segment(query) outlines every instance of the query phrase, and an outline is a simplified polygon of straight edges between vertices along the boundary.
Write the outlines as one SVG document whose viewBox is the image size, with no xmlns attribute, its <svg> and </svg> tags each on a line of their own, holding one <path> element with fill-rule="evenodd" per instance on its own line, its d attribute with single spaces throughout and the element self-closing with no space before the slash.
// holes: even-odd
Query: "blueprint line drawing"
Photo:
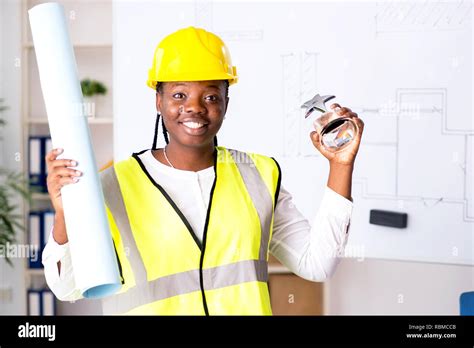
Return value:
<svg viewBox="0 0 474 348">
<path fill-rule="evenodd" d="M 362 146 L 394 148 L 395 154 L 394 194 L 378 194 L 374 192 L 369 192 L 368 177 L 355 177 L 354 182 L 362 186 L 361 190 L 363 198 L 384 200 L 413 201 L 422 202 L 424 206 L 431 207 L 441 203 L 446 204 L 458 204 L 463 206 L 463 221 L 468 222 L 474 221 L 474 215 L 469 213 L 469 207 L 473 204 L 472 197 L 468 197 L 469 184 L 468 178 L 473 175 L 470 160 L 474 156 L 471 152 L 474 133 L 473 129 L 456 129 L 448 127 L 447 89 L 443 88 L 397 88 L 395 92 L 395 100 L 378 107 L 361 107 L 361 118 L 366 113 L 373 113 L 381 117 L 388 116 L 395 116 L 396 135 L 395 142 L 363 141 Z M 406 188 L 402 191 L 399 185 L 407 180 L 401 180 L 400 173 L 405 171 L 403 164 L 409 160 L 410 153 L 400 151 L 400 145 L 412 137 L 401 131 L 401 121 L 405 128 L 412 122 L 419 124 L 427 121 L 435 123 L 426 136 L 442 143 L 444 137 L 457 138 L 462 143 L 462 147 L 454 148 L 450 161 L 455 163 L 457 167 L 462 173 L 462 180 L 452 183 L 456 186 L 462 185 L 462 195 L 456 196 L 451 196 L 427 194 L 407 194 L 413 190 Z M 296 158 L 309 156 L 318 157 L 318 153 L 311 149 L 305 152 L 302 146 L 309 131 L 306 127 L 301 111 L 298 107 L 302 100 L 303 91 L 313 91 L 316 84 L 311 79 L 304 61 L 302 54 L 291 53 L 286 55 L 282 55 L 283 73 L 284 120 L 283 129 L 285 145 L 285 156 Z M 423 166 L 412 168 L 412 173 L 424 173 Z M 313 66 L 317 65 L 316 54 L 306 55 L 313 60 Z"/>
<path fill-rule="evenodd" d="M 441 115 L 442 119 L 441 128 L 441 134 L 461 134 L 459 135 L 468 134 L 474 135 L 474 129 L 452 129 L 448 128 L 447 101 L 447 90 L 443 88 L 441 89 L 431 88 L 427 88 L 423 89 L 397 89 L 397 100 L 399 105 L 403 105 L 403 97 L 407 95 L 431 95 L 439 97 L 438 104 L 434 103 L 433 104 L 423 108 L 420 108 L 420 112 L 427 113 L 437 114 Z"/>
<path fill-rule="evenodd" d="M 252 30 L 247 30 L 225 31 L 214 30 L 214 24 L 213 15 L 214 11 L 213 7 L 214 7 L 213 1 L 207 1 L 195 0 L 194 5 L 195 27 L 203 28 L 209 31 L 214 32 L 225 42 L 232 41 L 259 41 L 263 40 L 264 35 L 264 31 L 262 29 Z"/>
<path fill-rule="evenodd" d="M 442 88 L 398 88 L 396 92 L 396 103 L 392 106 L 396 116 L 396 143 L 369 142 L 364 145 L 373 146 L 386 146 L 395 148 L 395 191 L 393 195 L 384 195 L 368 192 L 368 177 L 355 177 L 354 182 L 362 186 L 362 198 L 421 201 L 427 207 L 442 203 L 463 205 L 463 221 L 468 222 L 474 221 L 474 216 L 469 213 L 469 206 L 473 205 L 472 197 L 468 198 L 468 191 L 473 189 L 469 186 L 468 179 L 473 176 L 472 168 L 472 142 L 474 138 L 473 130 L 451 129 L 447 127 L 448 118 L 447 99 L 447 90 Z M 437 125 L 439 139 L 435 138 L 436 134 L 425 134 L 426 138 L 436 141 L 442 141 L 443 137 L 455 137 L 461 140 L 463 147 L 453 152 L 452 161 L 456 163 L 459 169 L 463 174 L 462 182 L 454 182 L 453 185 L 462 185 L 462 196 L 456 197 L 450 197 L 426 195 L 410 195 L 400 192 L 400 166 L 407 158 L 401 158 L 400 145 L 404 138 L 400 131 L 401 120 L 418 121 L 423 122 L 427 119 L 432 119 Z M 383 108 L 361 108 L 367 111 L 383 113 Z M 424 173 L 423 168 L 413 169 L 413 173 Z M 464 154 L 461 159 L 459 153 Z"/>
<path fill-rule="evenodd" d="M 301 107 L 302 103 L 313 96 L 317 91 L 317 68 L 318 52 L 305 51 L 303 52 L 294 52 L 281 55 L 282 69 L 283 98 L 284 118 L 283 130 L 284 148 L 284 156 L 288 157 L 315 156 L 319 156 L 309 138 L 309 134 L 313 130 L 312 125 L 312 118 L 304 119 L 304 113 Z"/>
<path fill-rule="evenodd" d="M 301 132 L 301 127 L 300 117 L 301 111 L 298 106 L 301 102 L 300 91 L 300 74 L 299 55 L 292 53 L 281 55 L 282 65 L 283 97 L 283 137 L 285 146 L 284 147 L 284 156 L 289 157 L 296 157 L 300 155 L 299 139 Z"/>
<path fill-rule="evenodd" d="M 376 34 L 399 32 L 432 31 L 451 30 L 462 30 L 469 26 L 472 21 L 472 0 L 455 0 L 433 1 L 405 1 L 394 0 L 390 1 L 377 1 L 376 8 L 375 22 Z"/>
</svg>

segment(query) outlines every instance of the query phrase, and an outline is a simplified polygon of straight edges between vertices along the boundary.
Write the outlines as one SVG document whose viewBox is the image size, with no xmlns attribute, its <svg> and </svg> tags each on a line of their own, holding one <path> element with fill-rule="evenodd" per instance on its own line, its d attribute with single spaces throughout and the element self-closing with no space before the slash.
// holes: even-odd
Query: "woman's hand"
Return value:
<svg viewBox="0 0 474 348">
<path fill-rule="evenodd" d="M 69 167 L 73 167 L 77 166 L 77 162 L 69 159 L 57 159 L 57 156 L 61 154 L 64 151 L 61 149 L 55 149 L 47 154 L 45 158 L 48 170 L 47 183 L 48 192 L 54 209 L 57 214 L 63 214 L 63 207 L 61 195 L 61 188 L 66 185 L 75 183 L 79 181 L 79 177 L 83 174 L 81 172 Z"/>
<path fill-rule="evenodd" d="M 342 150 L 335 153 L 327 150 L 320 142 L 320 135 L 315 131 L 311 132 L 310 136 L 314 145 L 324 157 L 328 159 L 331 165 L 346 165 L 353 166 L 359 148 L 364 127 L 364 123 L 350 108 L 342 107 L 336 103 L 331 105 L 331 109 L 340 116 L 349 117 L 356 125 L 358 129 L 358 132 L 356 136 L 347 147 Z"/>
<path fill-rule="evenodd" d="M 57 159 L 57 156 L 61 154 L 64 150 L 60 149 L 55 149 L 47 154 L 45 158 L 48 170 L 47 183 L 48 192 L 55 212 L 55 218 L 53 232 L 53 237 L 56 242 L 60 244 L 64 244 L 68 242 L 68 239 L 65 222 L 63 206 L 61 194 L 61 188 L 66 185 L 76 183 L 79 181 L 79 177 L 83 174 L 79 171 L 71 168 L 77 166 L 77 162 L 69 159 Z M 59 261 L 58 264 L 58 270 L 60 273 L 61 266 Z"/>
</svg>

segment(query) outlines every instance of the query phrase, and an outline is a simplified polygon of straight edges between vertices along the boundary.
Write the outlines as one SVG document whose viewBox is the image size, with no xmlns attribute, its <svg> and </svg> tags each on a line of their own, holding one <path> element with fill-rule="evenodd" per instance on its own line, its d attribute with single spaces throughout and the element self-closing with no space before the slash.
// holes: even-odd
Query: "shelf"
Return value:
<svg viewBox="0 0 474 348">
<path fill-rule="evenodd" d="M 73 44 L 73 48 L 76 49 L 82 49 L 99 48 L 110 49 L 112 48 L 112 44 L 108 43 L 76 43 L 78 44 Z M 34 48 L 34 44 L 32 42 L 28 42 L 23 44 L 23 47 L 29 49 Z"/>
<path fill-rule="evenodd" d="M 113 124 L 113 118 L 105 117 L 99 117 L 95 118 L 88 118 L 88 123 L 90 124 L 111 125 Z M 29 118 L 27 121 L 28 124 L 48 124 L 48 119 L 46 118 Z"/>
<path fill-rule="evenodd" d="M 268 271 L 269 274 L 291 274 L 294 272 L 292 272 L 286 267 L 282 265 L 278 264 L 269 264 Z"/>
<path fill-rule="evenodd" d="M 47 193 L 39 193 L 37 192 L 32 194 L 32 199 L 35 200 L 50 200 L 49 194 Z"/>
<path fill-rule="evenodd" d="M 43 268 L 33 269 L 27 268 L 26 271 L 29 275 L 36 276 L 44 276 L 44 270 Z"/>
</svg>

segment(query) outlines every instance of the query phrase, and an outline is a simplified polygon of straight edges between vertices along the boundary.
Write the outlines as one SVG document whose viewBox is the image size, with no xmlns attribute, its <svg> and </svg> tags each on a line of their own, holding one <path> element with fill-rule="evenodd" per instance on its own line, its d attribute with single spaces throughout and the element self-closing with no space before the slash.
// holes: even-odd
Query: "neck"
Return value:
<svg viewBox="0 0 474 348">
<path fill-rule="evenodd" d="M 173 167 L 177 169 L 191 171 L 199 171 L 210 167 L 214 165 L 214 147 L 213 143 L 202 147 L 189 147 L 183 146 L 174 142 L 170 141 L 166 148 L 166 154 Z M 158 151 L 154 153 L 154 157 L 161 162 L 167 165 L 169 165 L 164 156 L 162 151 Z"/>
</svg>

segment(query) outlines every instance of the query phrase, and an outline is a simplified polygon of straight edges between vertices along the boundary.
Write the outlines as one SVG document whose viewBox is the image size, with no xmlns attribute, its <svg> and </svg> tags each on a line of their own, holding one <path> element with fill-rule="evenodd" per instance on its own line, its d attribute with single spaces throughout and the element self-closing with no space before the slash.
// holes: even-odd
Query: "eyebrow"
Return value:
<svg viewBox="0 0 474 348">
<path fill-rule="evenodd" d="M 175 82 L 177 83 L 172 83 L 172 87 L 182 86 L 186 86 L 185 84 L 180 82 Z M 219 86 L 215 84 L 213 84 L 205 86 L 205 88 L 212 88 L 219 89 Z"/>
</svg>

